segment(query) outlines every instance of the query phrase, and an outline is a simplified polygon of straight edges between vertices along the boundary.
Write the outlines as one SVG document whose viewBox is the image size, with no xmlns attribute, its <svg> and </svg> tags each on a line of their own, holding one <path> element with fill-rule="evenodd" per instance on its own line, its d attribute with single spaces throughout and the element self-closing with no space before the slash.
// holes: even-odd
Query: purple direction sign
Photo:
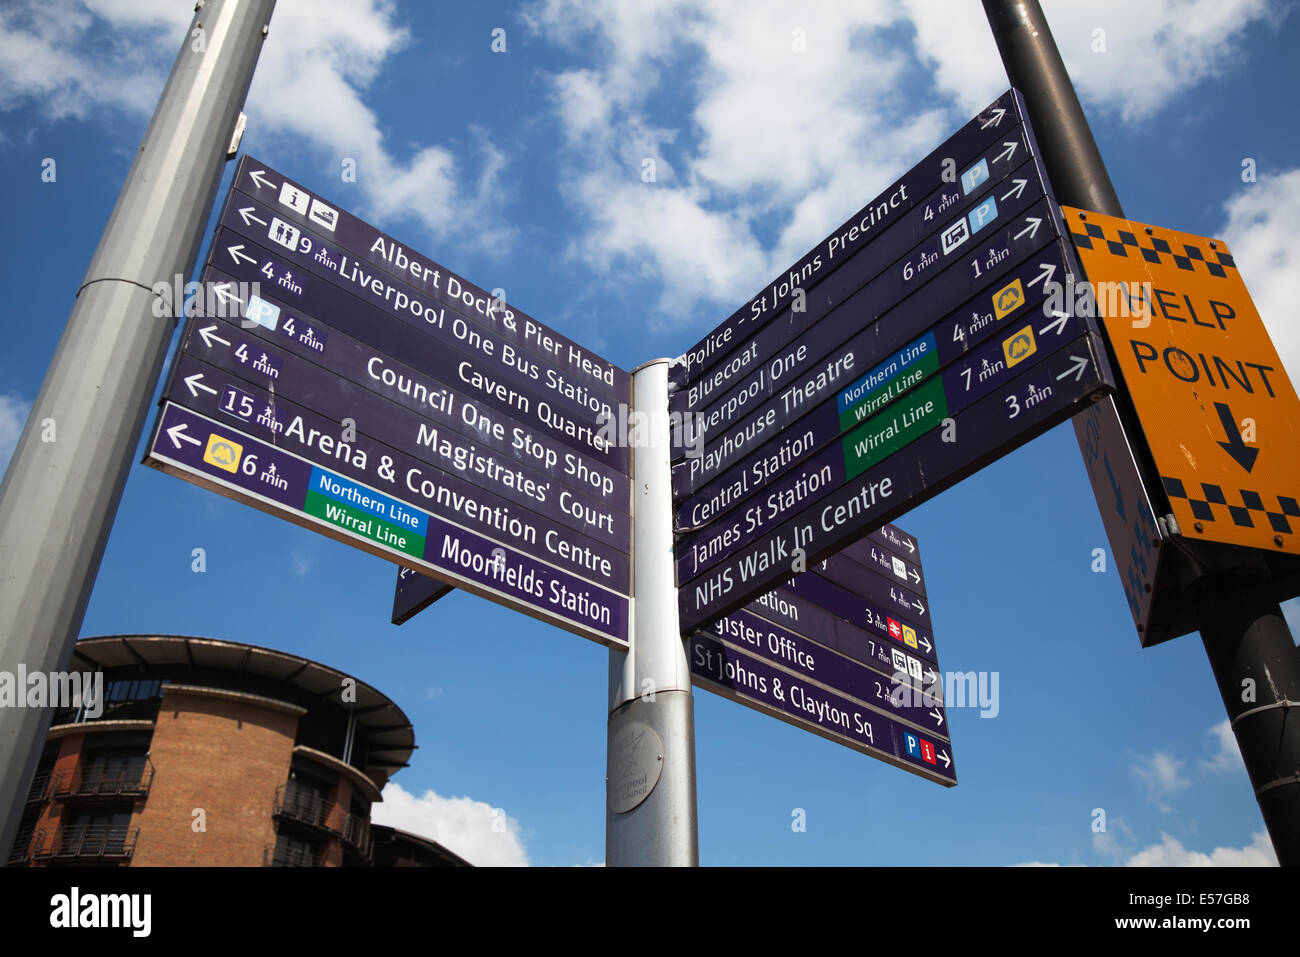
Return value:
<svg viewBox="0 0 1300 957">
<path fill-rule="evenodd" d="M 453 586 L 405 567 L 399 567 L 396 581 L 391 619 L 393 624 L 400 625 L 454 590 Z"/>
<path fill-rule="evenodd" d="M 759 399 L 783 388 L 939 272 L 971 255 L 972 238 L 980 238 L 1016 218 L 1046 193 L 1033 158 L 1027 152 L 1023 131 L 1018 130 L 1001 155 L 1015 153 L 1018 169 L 1002 171 L 993 156 L 994 176 L 963 193 L 964 185 L 945 186 L 932 206 L 928 203 L 918 207 L 826 277 L 813 291 L 813 308 L 789 312 L 786 318 L 754 333 L 723 362 L 670 397 L 670 410 L 682 415 L 692 413 L 706 436 L 731 417 L 729 411 L 747 405 L 752 408 Z M 982 166 L 990 165 L 988 157 L 980 159 Z"/>
<path fill-rule="evenodd" d="M 810 307 L 816 285 L 864 246 L 869 245 L 917 204 L 943 190 L 960 172 L 963 185 L 977 186 L 993 173 L 985 154 L 996 156 L 1006 149 L 996 144 L 1020 122 L 1025 112 L 1018 92 L 1009 90 L 840 227 L 689 350 L 670 374 L 672 383 L 681 388 L 696 380 L 741 346 L 753 332 L 775 319 L 794 299 L 799 288 L 808 292 Z M 1002 162 L 1021 161 L 1013 153 Z"/>
<path fill-rule="evenodd" d="M 1049 319 L 1034 319 L 1034 313 L 1003 326 L 995 338 L 942 370 L 933 370 L 937 362 L 923 358 L 936 337 L 928 332 L 919 345 L 910 345 L 837 392 L 800 420 L 796 427 L 802 457 L 788 467 L 768 469 L 761 490 L 737 501 L 738 488 L 747 484 L 744 475 L 728 477 L 729 483 L 702 492 L 710 498 L 688 500 L 685 517 L 714 519 L 688 527 L 694 530 L 679 541 L 679 554 L 690 552 L 695 561 L 682 569 L 691 576 L 703 569 L 702 557 L 714 558 L 757 537 L 795 511 L 804 508 L 936 428 L 951 433 L 957 415 L 1006 387 L 1028 368 L 1048 361 L 1082 335 L 1093 335 L 1091 324 L 1065 314 Z M 1074 354 L 1074 385 L 1082 385 L 1090 354 Z M 1057 390 L 1072 388 L 1070 373 L 1064 372 Z M 760 451 L 761 461 L 770 461 L 769 453 Z M 685 516 L 679 507 L 678 522 Z"/>
<path fill-rule="evenodd" d="M 937 664 L 937 653 L 929 629 L 918 627 L 911 623 L 915 618 L 904 619 L 887 606 L 868 597 L 854 593 L 812 572 L 807 572 L 788 579 L 784 585 L 785 590 L 862 627 L 879 632 Z"/>
<path fill-rule="evenodd" d="M 762 659 L 780 670 L 789 672 L 824 688 L 945 740 L 949 738 L 948 725 L 940 694 L 931 695 L 924 687 L 916 687 L 904 669 L 886 673 L 835 652 L 794 632 L 752 616 L 741 618 L 742 612 L 720 620 L 707 634 L 732 647 Z"/>
<path fill-rule="evenodd" d="M 217 293 L 231 296 L 232 322 L 242 317 L 236 332 L 216 318 L 196 323 L 186 334 L 187 349 L 196 350 L 195 333 L 210 355 L 228 349 L 241 366 L 256 366 L 266 353 L 271 369 L 258 368 L 258 375 L 280 374 L 285 353 L 293 354 L 464 435 L 497 448 L 575 488 L 592 492 L 613 507 L 630 499 L 630 479 L 627 474 L 627 450 L 606 441 L 601 432 L 575 432 L 559 427 L 542 402 L 511 402 L 481 380 L 476 384 L 453 368 L 451 381 L 440 380 L 428 372 L 437 345 L 424 343 L 407 353 L 420 367 L 398 359 L 265 291 L 245 282 L 242 289 L 229 275 L 210 265 L 203 272 L 204 281 L 213 283 Z"/>
<path fill-rule="evenodd" d="M 849 477 L 855 455 L 863 454 L 874 441 L 857 437 L 846 451 L 850 457 L 833 464 L 815 493 L 778 510 L 762 528 L 739 519 L 720 523 L 678 544 L 678 576 L 681 625 L 684 633 L 738 607 L 788 578 L 794 559 L 801 553 L 810 565 L 934 495 L 1074 413 L 1114 387 L 1114 377 L 1105 359 L 1103 343 L 1090 332 L 1060 349 L 942 424 L 921 430 Z M 909 406 L 899 417 L 919 414 L 919 406 Z"/>
<path fill-rule="evenodd" d="M 880 566 L 870 567 L 850 558 L 842 551 L 817 563 L 803 574 L 814 574 L 855 594 L 874 601 L 886 609 L 895 617 L 903 618 L 929 628 L 929 610 L 925 596 L 902 585 L 894 575 L 884 573 Z"/>
<path fill-rule="evenodd" d="M 629 374 L 505 302 L 504 294 L 490 293 L 409 248 L 335 204 L 330 203 L 247 154 L 240 161 L 221 221 L 267 247 L 267 239 L 301 254 L 300 261 L 323 266 L 328 258 L 336 261 L 333 271 L 337 279 L 348 271 L 348 259 L 356 269 L 350 280 L 398 295 L 398 291 L 436 301 L 469 324 L 489 332 L 548 372 L 622 402 L 630 393 Z M 383 276 L 368 268 L 361 277 L 363 263 L 378 268 Z"/>
<path fill-rule="evenodd" d="M 589 437 L 618 412 L 619 399 L 557 374 L 495 336 L 456 318 L 442 305 L 414 297 L 395 295 L 396 286 L 377 276 L 364 283 L 354 271 L 350 280 L 320 276 L 290 260 L 310 257 L 278 248 L 275 253 L 219 226 L 210 253 L 210 260 L 241 282 L 257 282 L 292 305 L 396 357 L 406 359 L 443 381 L 464 381 L 476 390 L 492 392 L 512 407 L 524 411 L 536 404 L 552 422 L 553 430 Z"/>
<path fill-rule="evenodd" d="M 585 534 L 604 537 L 625 551 L 630 543 L 630 523 L 625 499 L 604 502 L 589 490 L 578 490 L 500 449 L 501 443 L 480 443 L 313 364 L 269 348 L 247 349 L 244 335 L 223 323 L 231 345 L 196 332 L 210 320 L 194 319 L 187 328 L 169 392 L 185 405 L 209 395 L 221 412 L 245 422 L 269 408 L 271 418 L 276 418 L 276 400 L 294 402 L 338 424 L 334 434 L 343 434 L 345 422 L 354 429 L 523 506 L 553 514 L 558 522 Z M 558 471 L 559 451 L 546 446 L 554 465 Z"/>
<path fill-rule="evenodd" d="M 145 463 L 383 558 L 413 567 L 472 593 L 484 596 L 602 644 L 626 647 L 629 600 L 622 594 L 601 587 L 508 546 L 506 539 L 483 536 L 368 484 L 361 483 L 281 447 L 269 445 L 247 433 L 166 401 L 149 444 Z"/>
<path fill-rule="evenodd" d="M 361 430 L 317 414 L 285 396 L 262 390 L 243 380 L 235 380 L 189 355 L 178 356 L 179 371 L 166 397 L 188 409 L 239 429 L 243 434 L 258 438 L 423 510 L 455 519 L 457 523 L 496 539 L 534 557 L 566 567 L 590 581 L 625 594 L 629 591 L 630 557 L 606 536 L 578 530 L 572 515 L 562 524 L 547 503 L 547 489 L 517 471 L 508 483 L 504 473 L 496 473 L 495 491 L 487 491 L 482 474 L 472 482 L 427 460 L 439 457 L 422 448 L 420 458 Z M 398 424 L 381 409 L 369 412 L 364 404 L 356 404 L 358 420 L 382 433 Z M 323 376 L 320 391 L 310 391 L 307 396 L 316 406 L 329 407 L 332 401 L 326 393 L 344 382 Z"/>
<path fill-rule="evenodd" d="M 726 644 L 697 634 L 688 638 L 687 651 L 693 683 L 794 725 L 947 786 L 956 785 L 956 774 L 949 743 L 935 734 L 919 731 L 876 710 L 842 696 Z"/>
<path fill-rule="evenodd" d="M 914 592 L 923 599 L 926 594 L 925 581 L 920 564 L 915 555 L 904 557 L 894 551 L 885 538 L 873 533 L 867 537 L 850 543 L 841 550 L 839 556 L 856 562 L 875 571 L 887 579 L 898 583 Z"/>
<path fill-rule="evenodd" d="M 731 417 L 716 428 L 698 455 L 681 460 L 673 466 L 674 494 L 679 500 L 708 489 L 711 495 L 721 485 L 731 486 L 748 469 L 750 483 L 760 474 L 763 482 L 801 460 L 815 447 L 857 424 L 907 391 L 934 377 L 978 343 L 1005 337 L 1014 317 L 1030 317 L 1041 300 L 1046 277 L 1060 275 L 1067 251 L 1046 222 L 1054 218 L 1051 204 L 1042 199 L 1025 214 L 1014 218 L 988 242 L 970 249 L 971 258 L 944 271 L 819 363 L 816 369 L 792 380 L 768 399 L 756 395 L 757 405 L 732 408 L 724 403 Z M 1048 345 L 1065 341 L 1067 327 L 1040 323 L 1035 328 L 1047 328 Z M 963 383 L 957 397 L 971 398 L 989 377 Z M 709 517 L 691 512 L 692 526 Z M 994 302 L 1002 302 L 1006 308 L 995 311 Z M 804 438 L 813 422 L 815 435 Z M 1027 356 L 1017 354 L 1011 366 Z"/>
<path fill-rule="evenodd" d="M 780 643 L 781 634 L 796 636 L 869 668 L 876 673 L 901 683 L 905 679 L 916 690 L 925 690 L 941 703 L 943 686 L 937 664 L 923 660 L 898 642 L 884 640 L 814 606 L 807 606 L 817 613 L 795 620 L 759 606 L 757 599 L 744 609 L 733 612 L 720 618 L 707 628 L 698 631 L 754 653 L 760 653 L 759 643 L 771 642 L 770 654 L 785 656 Z M 785 600 L 770 607 L 783 608 Z M 783 665 L 783 661 L 773 658 L 774 664 Z M 769 632 L 776 637 L 764 638 Z"/>
<path fill-rule="evenodd" d="M 822 636 L 843 633 L 838 625 L 842 622 L 852 626 L 853 631 L 846 633 L 852 641 L 860 642 L 863 636 L 921 658 L 937 666 L 937 652 L 928 629 L 923 629 L 912 619 L 905 620 L 873 602 L 847 594 L 839 597 L 834 590 L 839 588 L 809 571 L 785 580 L 771 591 L 757 597 L 744 607 L 752 614 L 788 628 L 827 646 L 861 660 L 861 656 L 844 650 L 842 645 Z M 793 583 L 806 580 L 797 591 Z M 820 589 L 830 589 L 829 595 Z"/>
</svg>

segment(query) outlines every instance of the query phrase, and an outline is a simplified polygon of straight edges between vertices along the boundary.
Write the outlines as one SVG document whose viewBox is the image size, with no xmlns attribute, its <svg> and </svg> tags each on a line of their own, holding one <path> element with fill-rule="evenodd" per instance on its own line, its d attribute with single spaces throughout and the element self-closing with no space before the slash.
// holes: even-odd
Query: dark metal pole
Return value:
<svg viewBox="0 0 1300 957">
<path fill-rule="evenodd" d="M 200 0 L 178 56 L 77 296 L 54 356 L 0 488 L 0 670 L 13 674 L 60 671 L 67 668 L 181 305 L 173 302 L 171 315 L 156 316 L 154 286 L 189 274 L 195 259 L 276 0 Z M 7 860 L 52 716 L 51 707 L 0 707 L 0 864 Z"/>
<path fill-rule="evenodd" d="M 1198 560 L 1190 561 L 1183 598 L 1192 603 L 1204 643 L 1279 862 L 1286 866 L 1300 864 L 1300 657 L 1271 588 L 1264 562 L 1242 563 L 1242 550 L 1197 548 Z M 1125 216 L 1038 0 L 983 0 L 985 11 L 1011 84 L 1022 92 L 1057 200 L 1065 204 L 1119 217 Z M 1143 480 L 1154 502 L 1161 486 Z"/>
</svg>

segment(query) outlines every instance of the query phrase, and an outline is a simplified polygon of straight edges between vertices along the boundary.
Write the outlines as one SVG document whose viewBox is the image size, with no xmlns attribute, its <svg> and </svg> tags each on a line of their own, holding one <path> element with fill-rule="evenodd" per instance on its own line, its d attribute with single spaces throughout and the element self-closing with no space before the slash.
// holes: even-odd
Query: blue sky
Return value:
<svg viewBox="0 0 1300 957">
<path fill-rule="evenodd" d="M 978 2 L 876 4 L 736 2 L 445 4 L 280 0 L 249 100 L 244 149 L 433 258 L 625 368 L 683 351 L 1007 87 Z M 1199 639 L 1192 635 L 1142 651 L 1114 571 L 1092 572 L 1092 549 L 1108 546 L 1071 428 L 1065 424 L 896 521 L 922 544 L 937 645 L 945 670 L 998 673 L 999 713 L 949 709 L 960 786 L 948 790 L 704 692 L 695 694 L 701 863 L 716 865 L 1270 863 L 1274 860 Z M 455 593 L 401 628 L 389 625 L 395 566 L 142 466 L 132 469 L 82 631 L 202 634 L 282 648 L 351 672 L 393 697 L 415 724 L 418 749 L 375 817 L 432 835 L 476 863 L 591 864 L 603 861 L 607 652 L 597 645 L 472 596 Z M 1129 217 L 1227 240 L 1293 379 L 1300 376 L 1300 336 L 1291 311 L 1300 264 L 1292 238 L 1300 210 L 1300 133 L 1291 104 L 1300 90 L 1300 14 L 1293 3 L 1252 0 L 1044 3 Z M 0 368 L 0 465 L 8 459 L 193 9 L 183 0 L 18 3 L 0 10 L 0 286 L 7 300 Z M 206 549 L 206 573 L 191 572 L 193 548 Z M 506 52 L 491 52 L 494 29 L 505 30 Z M 1093 832 L 1094 808 L 1106 810 L 1106 832 Z M 793 30 L 805 30 L 806 53 L 792 51 Z M 494 808 L 508 816 L 504 834 L 491 829 Z M 806 831 L 791 830 L 794 809 L 806 811 Z M 344 159 L 355 160 L 356 182 L 342 181 Z"/>
</svg>

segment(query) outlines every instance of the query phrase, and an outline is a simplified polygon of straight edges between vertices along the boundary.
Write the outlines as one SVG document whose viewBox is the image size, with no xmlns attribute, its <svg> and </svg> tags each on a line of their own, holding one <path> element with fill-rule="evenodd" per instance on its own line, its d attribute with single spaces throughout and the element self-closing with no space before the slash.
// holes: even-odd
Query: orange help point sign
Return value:
<svg viewBox="0 0 1300 957">
<path fill-rule="evenodd" d="M 1300 402 L 1224 242 L 1068 207 L 1062 209 L 1095 301 L 1183 536 L 1300 554 Z"/>
</svg>

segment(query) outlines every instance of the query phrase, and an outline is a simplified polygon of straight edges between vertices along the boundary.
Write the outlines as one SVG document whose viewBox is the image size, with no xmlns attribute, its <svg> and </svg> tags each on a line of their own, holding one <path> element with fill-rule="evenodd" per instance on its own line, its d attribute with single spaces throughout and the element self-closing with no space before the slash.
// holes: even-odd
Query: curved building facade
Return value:
<svg viewBox="0 0 1300 957">
<path fill-rule="evenodd" d="M 47 866 L 374 866 L 376 849 L 369 813 L 391 775 L 406 765 L 415 746 L 412 724 L 393 701 L 366 683 L 320 663 L 279 651 L 219 639 L 156 635 L 121 635 L 81 639 L 68 670 L 103 673 L 103 704 L 56 712 L 30 791 L 9 864 Z M 413 838 L 432 847 L 419 859 L 426 864 L 466 864 L 434 842 Z"/>
</svg>

